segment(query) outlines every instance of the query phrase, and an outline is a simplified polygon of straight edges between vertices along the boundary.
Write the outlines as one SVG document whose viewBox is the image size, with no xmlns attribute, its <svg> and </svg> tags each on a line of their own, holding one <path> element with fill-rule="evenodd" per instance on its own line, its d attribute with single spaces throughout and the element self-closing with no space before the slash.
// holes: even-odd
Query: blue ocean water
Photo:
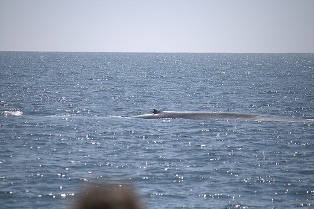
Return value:
<svg viewBox="0 0 314 209">
<path fill-rule="evenodd" d="M 169 54 L 147 53 L 57 53 L 35 52 L 0 52 L 0 208 L 69 208 L 80 189 L 93 182 L 126 182 L 134 185 L 146 208 L 314 208 L 314 122 L 243 121 L 170 119 L 144 119 L 112 116 L 131 116 L 148 113 L 154 108 L 175 111 L 194 111 L 250 113 L 309 119 L 314 119 L 314 54 Z"/>
</svg>

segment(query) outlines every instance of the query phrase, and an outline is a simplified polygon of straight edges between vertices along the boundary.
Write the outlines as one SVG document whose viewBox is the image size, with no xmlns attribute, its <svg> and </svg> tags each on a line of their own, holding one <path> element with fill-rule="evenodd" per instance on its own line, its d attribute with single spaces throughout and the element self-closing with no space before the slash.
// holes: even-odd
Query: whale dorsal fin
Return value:
<svg viewBox="0 0 314 209">
<path fill-rule="evenodd" d="M 153 111 L 153 114 L 157 114 L 163 112 L 161 110 L 153 109 L 152 113 Z"/>
</svg>

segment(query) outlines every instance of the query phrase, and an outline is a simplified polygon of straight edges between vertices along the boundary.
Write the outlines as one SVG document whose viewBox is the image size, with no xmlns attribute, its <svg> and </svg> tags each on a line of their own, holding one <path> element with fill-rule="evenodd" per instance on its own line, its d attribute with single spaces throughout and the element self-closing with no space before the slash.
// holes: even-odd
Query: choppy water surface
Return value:
<svg viewBox="0 0 314 209">
<path fill-rule="evenodd" d="M 133 183 L 147 208 L 310 208 L 314 207 L 314 129 L 311 121 L 314 117 L 314 54 L 153 54 L 131 53 L 48 53 L 0 52 L 0 133 L 0 208 L 68 208 L 81 188 L 91 182 L 111 182 L 120 181 Z M 172 111 L 226 112 L 269 115 L 273 117 L 285 117 L 305 120 L 301 122 L 277 121 L 194 120 L 162 118 L 150 120 L 117 116 L 132 116 L 149 113 L 154 108 Z"/>
</svg>

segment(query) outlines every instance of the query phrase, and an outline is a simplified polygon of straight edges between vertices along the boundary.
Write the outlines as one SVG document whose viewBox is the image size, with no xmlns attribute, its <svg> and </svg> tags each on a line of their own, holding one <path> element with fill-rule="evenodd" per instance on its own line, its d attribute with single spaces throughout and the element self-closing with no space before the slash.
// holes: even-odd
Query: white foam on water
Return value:
<svg viewBox="0 0 314 209">
<path fill-rule="evenodd" d="M 22 116 L 23 114 L 23 112 L 21 111 L 4 111 L 0 113 L 3 114 L 6 116 Z"/>
</svg>

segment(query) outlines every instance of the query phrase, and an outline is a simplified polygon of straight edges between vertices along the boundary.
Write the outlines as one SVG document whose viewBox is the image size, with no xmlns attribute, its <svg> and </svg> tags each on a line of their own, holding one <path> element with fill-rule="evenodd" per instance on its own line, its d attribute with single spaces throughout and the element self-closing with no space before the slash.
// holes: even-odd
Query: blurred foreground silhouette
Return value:
<svg viewBox="0 0 314 209">
<path fill-rule="evenodd" d="M 74 206 L 74 209 L 141 209 L 143 208 L 139 199 L 134 190 L 130 185 L 118 184 L 110 184 L 108 185 L 103 185 L 91 186 L 89 187 L 79 194 Z"/>
</svg>

